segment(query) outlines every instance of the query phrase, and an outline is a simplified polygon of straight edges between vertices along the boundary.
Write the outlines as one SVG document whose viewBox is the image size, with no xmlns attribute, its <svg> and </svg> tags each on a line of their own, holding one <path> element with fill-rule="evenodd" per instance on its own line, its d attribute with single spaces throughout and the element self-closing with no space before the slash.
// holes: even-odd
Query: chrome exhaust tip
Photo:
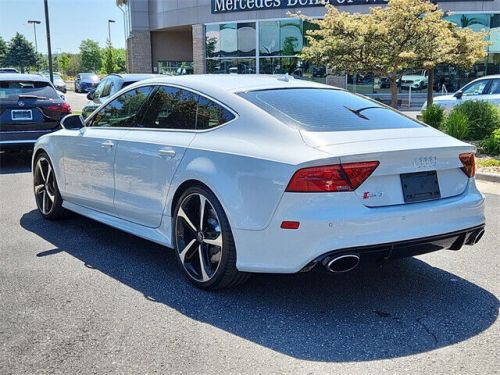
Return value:
<svg viewBox="0 0 500 375">
<path fill-rule="evenodd" d="M 483 229 L 479 231 L 474 240 L 474 244 L 476 244 L 480 241 L 483 236 L 485 232 L 485 230 Z"/>
<path fill-rule="evenodd" d="M 342 273 L 351 271 L 359 265 L 360 257 L 356 254 L 346 254 L 338 256 L 329 259 L 327 258 L 324 264 L 327 270 L 334 273 Z"/>
</svg>

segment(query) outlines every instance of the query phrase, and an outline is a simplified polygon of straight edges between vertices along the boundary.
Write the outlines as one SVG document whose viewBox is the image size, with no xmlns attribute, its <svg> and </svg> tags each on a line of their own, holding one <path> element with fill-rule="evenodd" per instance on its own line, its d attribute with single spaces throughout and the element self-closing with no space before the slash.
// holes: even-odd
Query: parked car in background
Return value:
<svg viewBox="0 0 500 375">
<path fill-rule="evenodd" d="M 453 94 L 449 95 L 437 96 L 433 98 L 433 103 L 442 107 L 447 111 L 449 111 L 455 106 L 470 100 L 486 101 L 495 105 L 500 106 L 500 74 L 498 75 L 492 75 L 479 78 L 469 83 Z M 421 109 L 423 110 L 428 107 L 426 101 Z"/>
<path fill-rule="evenodd" d="M 13 68 L 0 68 L 0 73 L 19 73 L 17 69 Z"/>
<path fill-rule="evenodd" d="M 65 82 L 62 78 L 60 74 L 61 73 L 54 72 L 53 75 L 53 84 L 57 90 L 63 93 L 67 93 L 67 86 Z M 49 79 L 50 79 L 50 74 L 47 72 L 40 73 L 44 78 Z"/>
<path fill-rule="evenodd" d="M 41 215 L 48 220 L 63 217 L 66 209 L 174 249 L 182 270 L 190 281 L 200 288 L 213 289 L 234 286 L 246 280 L 251 272 L 292 273 L 309 271 L 316 268 L 335 273 L 351 271 L 360 263 L 412 256 L 442 249 L 458 250 L 464 245 L 477 244 L 484 232 L 484 197 L 477 189 L 474 178 L 474 147 L 409 118 L 373 100 L 329 86 L 285 76 L 211 75 L 164 76 L 139 82 L 120 91 L 84 121 L 80 115 L 67 116 L 62 122 L 63 129 L 40 139 L 36 144 L 32 166 L 35 199 Z"/>
<path fill-rule="evenodd" d="M 74 86 L 75 92 L 79 93 L 92 91 L 98 85 L 100 81 L 98 76 L 94 73 L 79 73 L 75 78 Z"/>
<path fill-rule="evenodd" d="M 0 146 L 1 150 L 32 147 L 36 140 L 41 136 L 59 129 L 61 118 L 71 112 L 70 106 L 58 94 L 50 81 L 39 75 L 19 74 L 6 74 L 0 74 Z"/>
<path fill-rule="evenodd" d="M 406 89 L 407 91 L 411 87 L 412 90 L 420 90 L 428 87 L 428 72 L 425 70 L 416 70 L 418 71 L 413 71 L 405 73 L 401 78 L 399 82 L 401 89 Z"/>
<path fill-rule="evenodd" d="M 82 115 L 85 119 L 89 115 L 110 97 L 123 88 L 131 84 L 141 80 L 158 76 L 157 74 L 110 74 L 101 80 L 95 90 L 91 90 L 86 97 L 90 100 L 89 101 L 82 110 Z"/>
</svg>

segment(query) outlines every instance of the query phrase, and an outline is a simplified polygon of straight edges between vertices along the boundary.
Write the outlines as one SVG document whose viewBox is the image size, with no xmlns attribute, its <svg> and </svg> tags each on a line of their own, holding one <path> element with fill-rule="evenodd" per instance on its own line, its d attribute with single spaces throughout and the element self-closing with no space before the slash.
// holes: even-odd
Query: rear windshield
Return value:
<svg viewBox="0 0 500 375">
<path fill-rule="evenodd" d="M 309 131 L 336 131 L 359 130 L 404 128 L 412 128 L 421 127 L 422 125 L 377 102 L 345 91 L 330 89 L 301 88 L 299 89 L 278 89 L 244 92 L 239 95 L 288 125 Z"/>
<path fill-rule="evenodd" d="M 10 81 L 0 81 L 0 100 L 17 100 L 20 95 L 35 99 L 59 99 L 58 94 L 49 82 L 41 81 L 24 81 L 12 80 Z"/>
<path fill-rule="evenodd" d="M 98 78 L 96 74 L 90 73 L 82 73 L 81 75 L 82 79 L 93 79 L 97 80 L 97 78 Z"/>
</svg>

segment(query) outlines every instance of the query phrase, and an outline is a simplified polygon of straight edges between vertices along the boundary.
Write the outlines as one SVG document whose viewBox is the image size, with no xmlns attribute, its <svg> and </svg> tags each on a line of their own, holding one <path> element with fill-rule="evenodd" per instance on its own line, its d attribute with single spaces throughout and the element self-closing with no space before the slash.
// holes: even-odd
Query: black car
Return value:
<svg viewBox="0 0 500 375">
<path fill-rule="evenodd" d="M 95 89 L 97 85 L 98 85 L 100 81 L 98 76 L 94 73 L 79 73 L 76 77 L 74 82 L 74 86 L 75 92 L 79 93 L 84 92 L 89 92 Z"/>
<path fill-rule="evenodd" d="M 82 110 L 82 115 L 85 119 L 89 115 L 110 97 L 123 88 L 131 84 L 141 80 L 158 76 L 157 74 L 110 74 L 101 80 L 95 91 L 90 91 L 87 97 L 89 101 Z"/>
<path fill-rule="evenodd" d="M 50 81 L 38 75 L 4 73 L 0 75 L 0 149 L 4 150 L 13 149 L 30 148 L 40 136 L 54 131 L 60 128 L 60 119 L 72 111 L 70 107 L 59 95 Z"/>
</svg>

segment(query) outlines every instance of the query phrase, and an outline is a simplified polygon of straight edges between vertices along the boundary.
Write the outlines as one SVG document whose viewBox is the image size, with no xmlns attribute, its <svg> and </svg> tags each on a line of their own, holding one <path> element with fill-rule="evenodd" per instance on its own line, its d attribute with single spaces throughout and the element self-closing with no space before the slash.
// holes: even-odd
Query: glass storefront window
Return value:
<svg viewBox="0 0 500 375">
<path fill-rule="evenodd" d="M 189 61 L 158 61 L 158 74 L 177 75 L 182 75 L 193 74 L 193 62 Z"/>
<path fill-rule="evenodd" d="M 281 55 L 286 56 L 291 56 L 295 55 L 301 51 L 303 47 L 303 37 L 302 20 L 288 20 L 280 21 L 280 43 Z"/>
<path fill-rule="evenodd" d="M 219 25 L 206 25 L 206 49 L 207 57 L 220 57 L 220 38 Z"/>
<path fill-rule="evenodd" d="M 220 42 L 221 56 L 237 56 L 237 24 L 235 23 L 231 23 L 229 24 L 221 24 L 219 34 L 220 32 Z"/>
<path fill-rule="evenodd" d="M 237 28 L 237 36 L 238 56 L 255 56 L 256 52 L 256 28 L 255 23 L 238 23 Z"/>
<path fill-rule="evenodd" d="M 248 58 L 234 58 L 232 59 L 207 59 L 206 63 L 207 69 L 207 73 L 214 74 L 256 74 L 256 59 Z"/>
<path fill-rule="evenodd" d="M 271 56 L 280 54 L 280 30 L 279 21 L 263 21 L 259 23 L 259 51 L 261 56 Z"/>
</svg>

